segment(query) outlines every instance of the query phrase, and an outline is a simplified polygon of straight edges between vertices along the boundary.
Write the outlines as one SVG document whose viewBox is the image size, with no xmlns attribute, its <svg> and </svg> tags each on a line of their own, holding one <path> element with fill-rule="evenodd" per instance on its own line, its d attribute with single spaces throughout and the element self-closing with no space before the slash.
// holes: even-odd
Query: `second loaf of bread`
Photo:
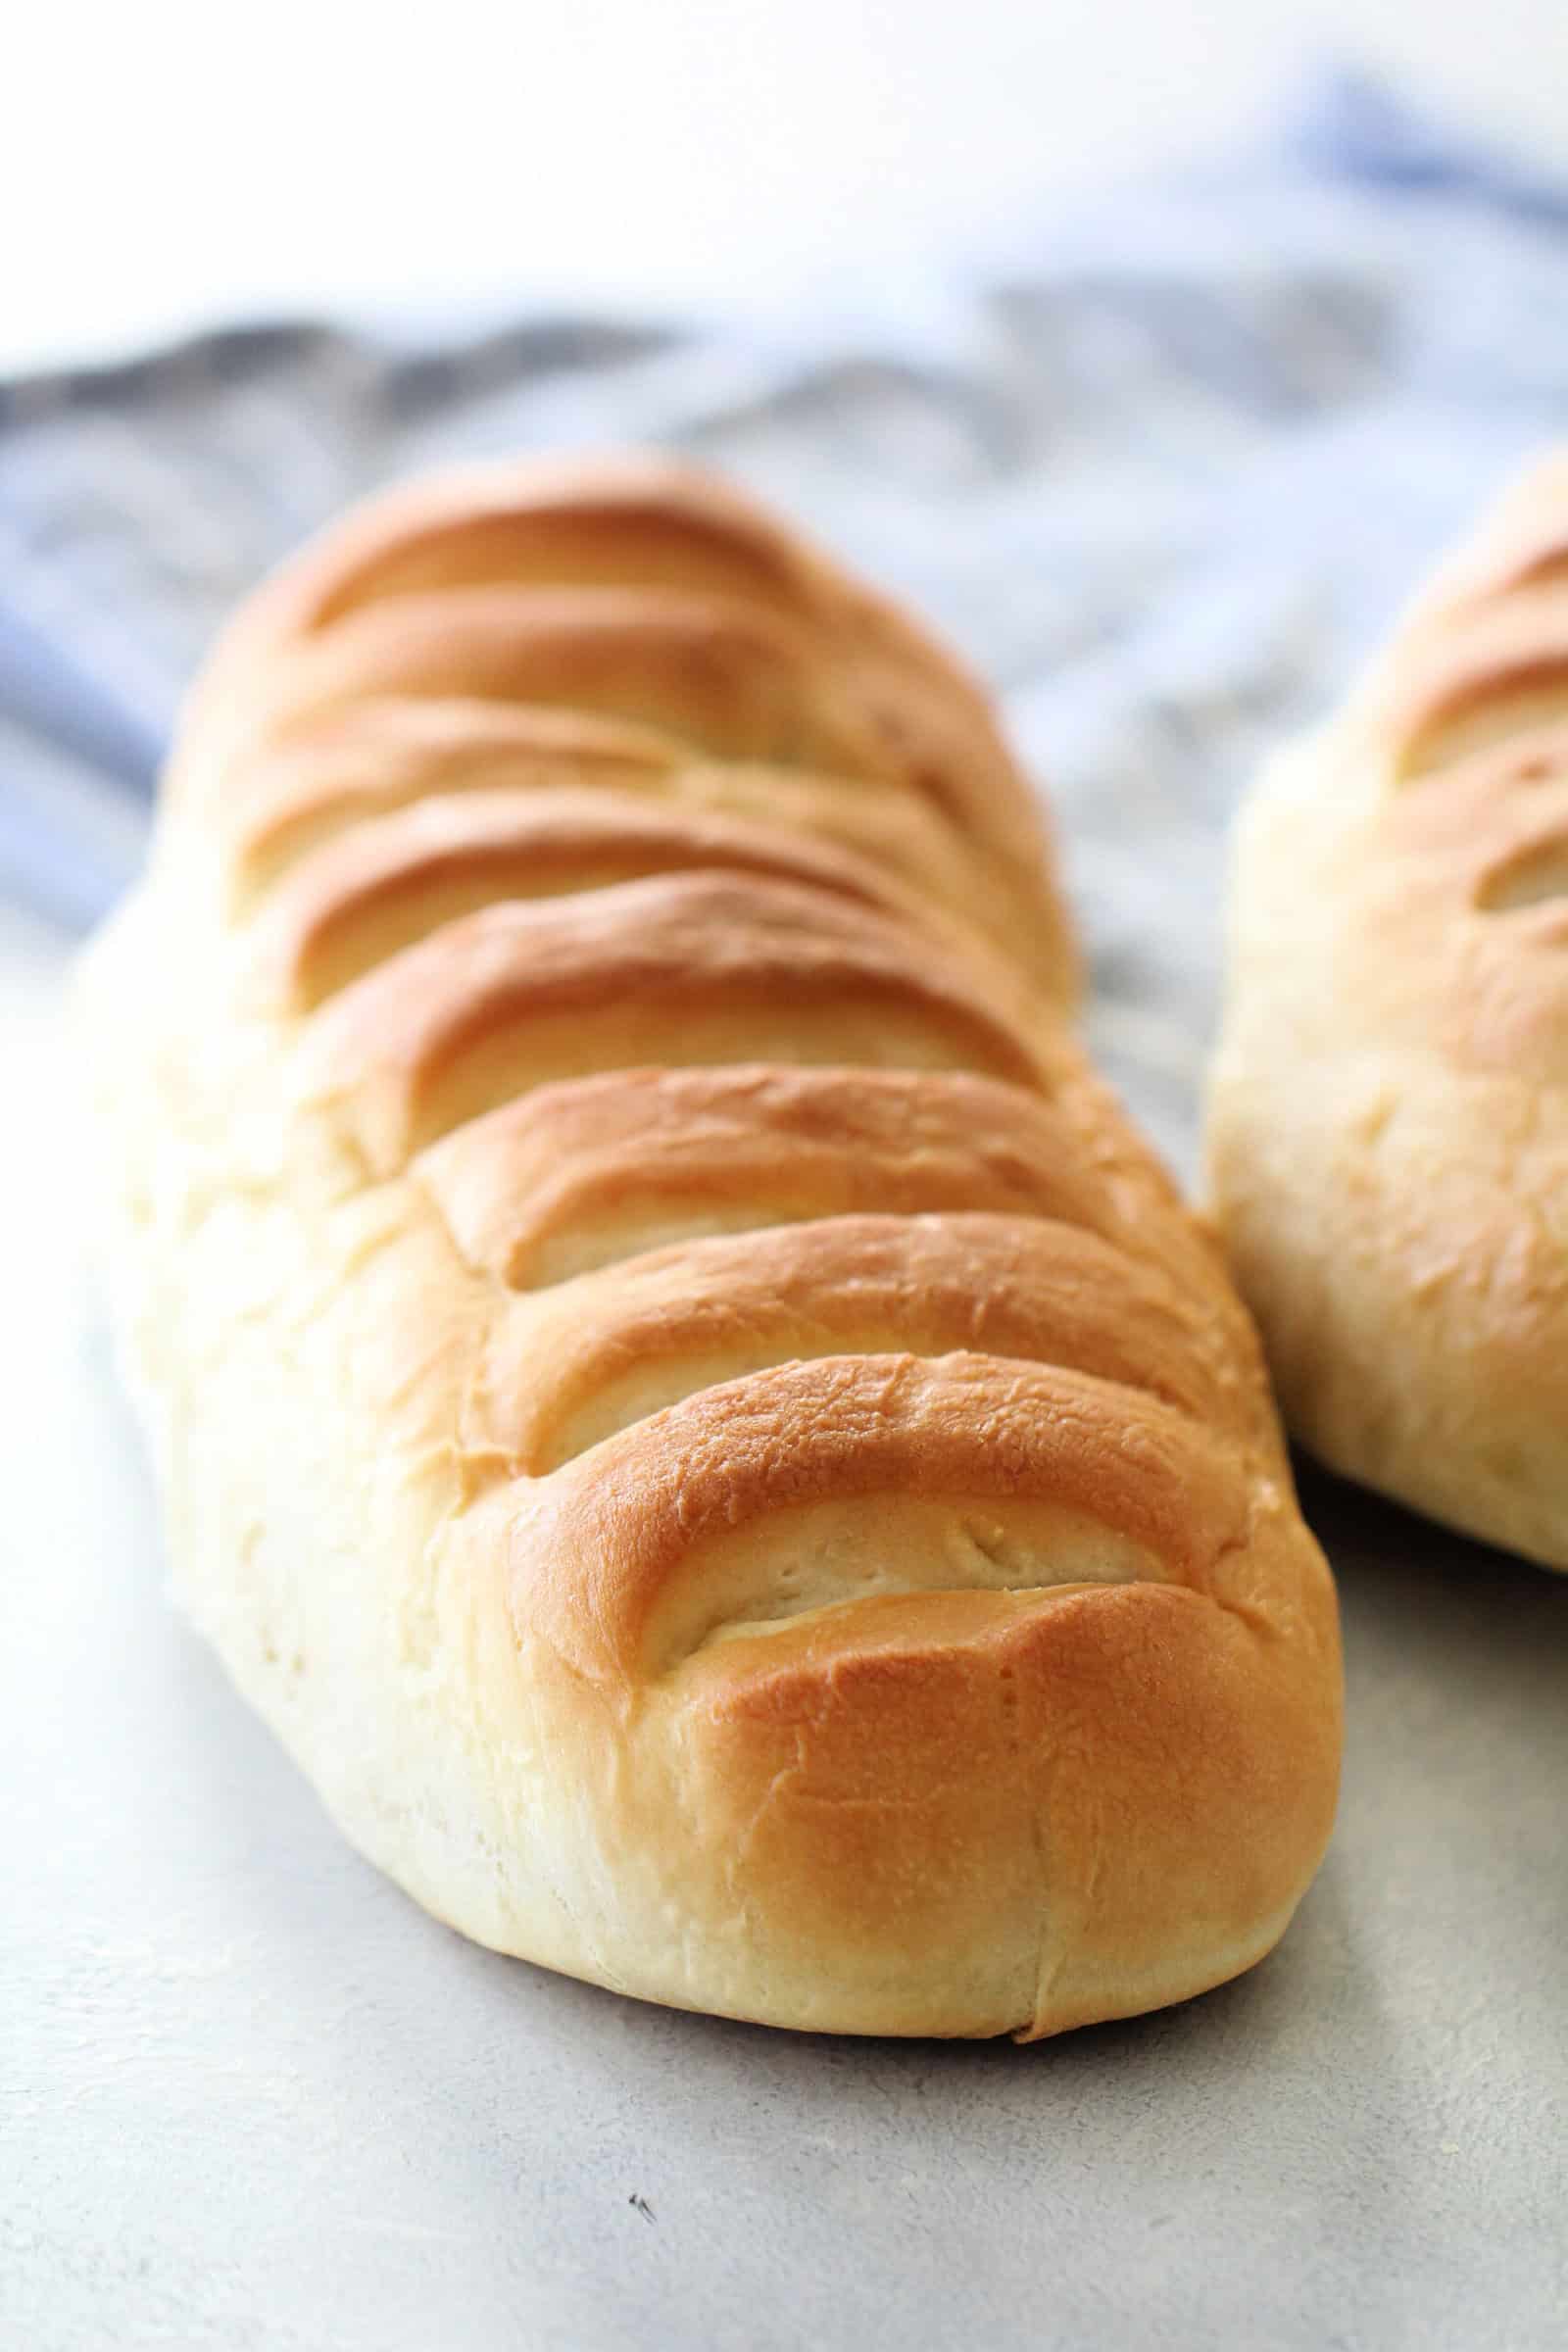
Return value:
<svg viewBox="0 0 1568 2352">
<path fill-rule="evenodd" d="M 1264 1338 L 1282 1403 L 1298 1436 L 1330 1465 L 1466 1532 L 1568 1572 L 1568 1125 L 1563 1110 L 1568 1036 L 1568 455 L 1532 465 L 1428 585 L 1341 710 L 1272 761 L 1246 808 L 1236 850 L 1226 1015 L 1211 1087 L 1207 1154 L 1215 1215 Z"/>
<path fill-rule="evenodd" d="M 191 704 L 147 882 L 91 955 L 83 996 L 117 1175 L 112 1256 L 125 1354 L 156 1446 L 179 1592 L 354 1840 L 435 1913 L 486 1943 L 646 1997 L 798 2027 L 911 2034 L 1042 2034 L 1183 1997 L 1249 1966 L 1282 1933 L 1328 1837 L 1339 1758 L 1339 1651 L 1328 1573 L 1299 1519 L 1250 1329 L 1200 1238 L 1061 1027 L 1073 961 L 1037 818 L 973 685 L 915 630 L 736 497 L 675 466 L 495 469 L 381 500 L 303 555 L 241 616 Z"/>
</svg>

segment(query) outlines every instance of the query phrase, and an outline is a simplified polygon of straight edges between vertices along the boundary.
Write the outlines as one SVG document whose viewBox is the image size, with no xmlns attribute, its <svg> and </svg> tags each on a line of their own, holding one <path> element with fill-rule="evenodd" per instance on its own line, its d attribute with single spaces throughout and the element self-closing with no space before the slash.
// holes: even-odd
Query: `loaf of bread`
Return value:
<svg viewBox="0 0 1568 2352">
<path fill-rule="evenodd" d="M 1341 716 L 1277 760 L 1245 814 L 1236 863 L 1228 1005 L 1211 1090 L 1208 1154 L 1211 1198 L 1238 1278 L 1258 1318 L 1287 1417 L 1305 1445 L 1334 1467 L 1454 1526 L 1559 1569 L 1568 1568 L 1568 457 L 1533 468 L 1417 605 Z"/>
<path fill-rule="evenodd" d="M 483 1943 L 645 1997 L 801 2029 L 1028 2037 L 1179 1999 L 1247 1968 L 1281 1935 L 1329 1835 L 1341 1735 L 1332 1584 L 1298 1512 L 1254 1337 L 1215 1256 L 1065 1033 L 1074 960 L 1038 817 L 973 683 L 909 625 L 738 497 L 677 466 L 476 471 L 374 502 L 264 588 L 220 649 L 186 714 L 146 882 L 89 957 L 83 999 L 115 1180 L 111 1264 L 127 1364 L 154 1440 L 180 1594 L 355 1842 L 432 1911 Z"/>
</svg>

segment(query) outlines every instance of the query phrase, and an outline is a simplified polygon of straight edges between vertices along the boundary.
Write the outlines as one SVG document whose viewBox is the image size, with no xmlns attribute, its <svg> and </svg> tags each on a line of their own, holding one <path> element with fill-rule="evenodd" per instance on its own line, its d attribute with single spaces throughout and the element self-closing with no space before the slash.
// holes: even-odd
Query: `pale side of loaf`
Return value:
<svg viewBox="0 0 1568 2352">
<path fill-rule="evenodd" d="M 1211 1086 L 1208 1152 L 1210 1195 L 1237 1276 L 1259 1321 L 1288 1422 L 1325 1462 L 1451 1525 L 1559 1569 L 1568 1568 L 1568 455 L 1534 466 L 1422 597 L 1340 717 L 1279 760 L 1244 814 L 1235 860 L 1228 1005 Z"/>
<path fill-rule="evenodd" d="M 1341 1735 L 1332 1584 L 1299 1519 L 1251 1328 L 1197 1230 L 1064 1032 L 1073 958 L 1034 807 L 972 682 L 912 628 L 741 499 L 673 465 L 476 472 L 377 501 L 303 555 L 240 617 L 191 701 L 147 882 L 93 953 L 83 989 L 118 1194 L 112 1253 L 126 1357 L 155 1441 L 179 1592 L 355 1842 L 434 1912 L 485 1943 L 644 1997 L 805 2029 L 1036 2036 L 1190 1995 L 1253 1963 L 1282 1934 L 1329 1835 Z"/>
</svg>

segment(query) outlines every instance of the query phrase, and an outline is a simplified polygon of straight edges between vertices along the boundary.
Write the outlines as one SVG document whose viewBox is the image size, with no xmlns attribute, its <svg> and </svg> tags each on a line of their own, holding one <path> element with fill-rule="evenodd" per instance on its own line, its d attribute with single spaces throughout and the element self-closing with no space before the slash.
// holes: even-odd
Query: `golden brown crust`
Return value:
<svg viewBox="0 0 1568 2352">
<path fill-rule="evenodd" d="M 960 864 L 984 868 L 991 903 L 1053 993 L 1069 996 L 1076 982 L 1071 941 L 1049 881 L 1050 851 L 1040 818 L 972 678 L 905 618 L 736 496 L 666 461 L 638 459 L 586 467 L 478 467 L 382 499 L 306 551 L 239 616 L 193 700 L 169 789 L 203 796 L 239 761 L 262 769 L 368 704 L 431 700 L 559 711 L 596 731 L 588 758 L 613 757 L 613 741 L 667 739 L 675 767 L 750 760 L 894 786 L 950 831 Z"/>
<path fill-rule="evenodd" d="M 275 978 L 279 1010 L 304 1013 L 371 968 L 460 917 L 502 899 L 564 898 L 657 874 L 721 871 L 802 884 L 939 927 L 935 909 L 869 862 L 834 846 L 780 836 L 776 829 L 727 818 L 646 806 L 629 796 L 563 787 L 543 797 L 499 791 L 447 799 L 428 797 L 392 815 L 359 824 L 347 837 L 320 850 L 277 891 L 262 927 L 261 962 Z"/>
<path fill-rule="evenodd" d="M 912 887 L 1055 986 L 1061 977 L 1061 950 L 1037 906 L 998 890 L 984 858 L 900 784 L 785 769 L 755 762 L 691 762 L 676 745 L 649 730 L 565 712 L 478 702 L 390 698 L 360 703 L 240 761 L 221 817 L 233 859 L 228 888 L 235 912 L 243 917 L 285 872 L 371 820 L 435 804 L 454 810 L 466 796 L 613 792 L 642 799 L 650 815 L 764 824 L 778 852 L 790 836 L 805 856 L 814 844 L 837 847 L 879 868 L 887 884 Z"/>
<path fill-rule="evenodd" d="M 685 1063 L 732 1062 L 770 1048 L 773 1058 L 976 1070 L 1028 1085 L 1041 1083 L 1043 1066 L 1009 1019 L 1004 976 L 993 998 L 983 962 L 969 973 L 953 957 L 932 968 L 932 942 L 821 891 L 697 872 L 662 875 L 545 903 L 502 901 L 461 917 L 368 974 L 321 1009 L 304 1062 L 311 1092 L 344 1103 L 371 1166 L 390 1174 L 418 1150 L 494 1103 L 566 1074 L 648 1063 L 674 1027 Z"/>
<path fill-rule="evenodd" d="M 1555 1103 L 1568 1061 L 1568 468 L 1558 460 L 1533 469 L 1423 597 L 1338 723 L 1280 766 L 1248 818 L 1238 873 L 1233 979 L 1209 1119 L 1212 1186 L 1227 1244 L 1262 1328 L 1289 1416 L 1304 1441 L 1342 1469 L 1470 1531 L 1568 1568 L 1568 1500 L 1558 1468 L 1568 1322 L 1568 1227 L 1558 1209 L 1568 1148 Z"/>
<path fill-rule="evenodd" d="M 662 783 L 682 766 L 681 749 L 653 732 L 572 711 L 487 703 L 478 699 L 392 697 L 360 701 L 234 762 L 217 817 L 234 843 L 241 910 L 291 863 L 344 829 L 423 801 L 465 792 L 604 786 L 625 790 Z"/>
<path fill-rule="evenodd" d="M 641 453 L 596 460 L 460 466 L 393 487 L 340 518 L 252 599 L 228 642 L 249 651 L 316 632 L 351 610 L 385 596 L 457 586 L 556 584 L 662 587 L 746 595 L 795 614 L 872 613 L 875 603 L 755 506 L 712 476 L 658 455 Z M 875 612 L 880 625 L 914 646 L 917 632 L 885 606 Z"/>
<path fill-rule="evenodd" d="M 648 1654 L 649 1618 L 668 1602 L 670 1585 L 702 1583 L 704 1551 L 755 1520 L 829 1500 L 840 1504 L 888 1495 L 1051 1503 L 1121 1537 L 1159 1563 L 1172 1580 L 1197 1586 L 1245 1536 L 1250 1493 L 1244 1463 L 1206 1444 L 1178 1413 L 1117 1386 L 1048 1366 L 961 1353 L 927 1363 L 885 1351 L 790 1362 L 698 1393 L 603 1443 L 545 1484 L 513 1555 L 513 1610 L 580 1673 L 632 1686 L 674 1661 Z M 575 1564 L 595 1562 L 595 1608 L 584 1613 Z"/>
<path fill-rule="evenodd" d="M 1063 1103 L 965 1073 L 737 1064 L 715 1068 L 627 1068 L 539 1091 L 463 1128 L 422 1154 L 416 1168 L 467 1257 L 513 1287 L 529 1288 L 636 1252 L 640 1232 L 735 1230 L 730 1214 L 751 1227 L 875 1210 L 906 1214 L 960 1209 L 1053 1219 L 1117 1238 L 1125 1249 L 1158 1248 L 1167 1235 L 1123 1199 L 1121 1186 L 1087 1154 Z M 1170 1196 L 1156 1184 L 1153 1199 L 1167 1208 Z"/>
<path fill-rule="evenodd" d="M 304 555 L 242 615 L 194 700 L 146 898 L 106 953 L 102 1021 L 138 1042 L 107 1055 L 115 1087 L 160 1106 L 127 1116 L 139 1356 L 166 1430 L 172 1516 L 192 1603 L 355 1836 L 431 1907 L 484 1940 L 652 1997 L 839 2031 L 1038 2034 L 1181 1997 L 1251 1963 L 1280 1934 L 1328 1836 L 1340 1731 L 1333 1591 L 1298 1516 L 1252 1336 L 1203 1242 L 1060 1025 L 1073 960 L 1040 828 L 974 684 L 907 623 L 730 492 L 658 464 L 483 471 L 385 499 Z"/>
<path fill-rule="evenodd" d="M 1053 1362 L 1141 1391 L 1214 1426 L 1226 1426 L 1242 1402 L 1214 1323 L 1167 1272 L 1071 1225 L 983 1214 L 842 1216 L 675 1244 L 559 1286 L 502 1318 L 485 1375 L 492 1443 L 504 1444 L 525 1471 L 542 1476 L 662 1403 L 765 1367 L 829 1355 L 944 1354 L 971 1349 L 989 1357 Z M 1255 1417 L 1241 1419 L 1243 1439 L 1260 1435 Z"/>
</svg>

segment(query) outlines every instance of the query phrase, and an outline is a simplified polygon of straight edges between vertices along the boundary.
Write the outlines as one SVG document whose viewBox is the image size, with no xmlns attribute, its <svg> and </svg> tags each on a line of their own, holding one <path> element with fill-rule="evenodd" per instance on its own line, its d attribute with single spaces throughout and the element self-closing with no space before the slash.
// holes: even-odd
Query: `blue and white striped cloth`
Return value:
<svg viewBox="0 0 1568 2352">
<path fill-rule="evenodd" d="M 180 691 L 216 622 L 263 568 L 328 513 L 378 480 L 440 459 L 551 446 L 664 441 L 732 468 L 947 627 L 1004 696 L 1016 739 L 1051 789 L 1096 962 L 1095 1042 L 1179 1156 L 1185 1156 L 1194 1069 L 1212 1016 L 1223 823 L 1262 748 L 1332 699 L 1433 553 L 1526 451 L 1568 428 L 1568 194 L 1424 123 L 1363 80 L 1338 76 L 1316 89 L 1282 131 L 1220 164 L 1060 212 L 984 269 L 867 293 L 855 318 L 694 330 L 608 319 L 541 319 L 441 346 L 296 324 L 225 332 L 111 370 L 0 385 L 0 889 L 79 927 L 109 904 L 136 864 L 152 785 Z"/>
</svg>

